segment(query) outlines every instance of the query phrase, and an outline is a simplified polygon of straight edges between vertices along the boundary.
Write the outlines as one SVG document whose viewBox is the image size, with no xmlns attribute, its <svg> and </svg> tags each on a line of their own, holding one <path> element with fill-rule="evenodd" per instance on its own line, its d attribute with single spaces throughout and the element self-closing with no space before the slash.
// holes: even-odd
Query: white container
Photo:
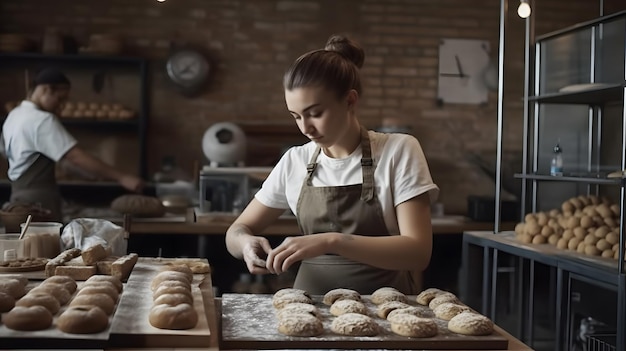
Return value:
<svg viewBox="0 0 626 351">
<path fill-rule="evenodd" d="M 0 234 L 0 262 L 4 259 L 6 252 L 10 252 L 10 250 L 14 250 L 16 254 L 16 258 L 23 258 L 23 244 L 24 240 L 19 240 L 20 233 L 12 233 L 10 234 Z"/>
<path fill-rule="evenodd" d="M 28 227 L 23 240 L 23 253 L 24 257 L 31 257 L 35 258 L 39 257 L 44 258 L 54 258 L 61 252 L 61 229 L 64 225 L 62 223 L 54 222 L 31 222 Z M 20 228 L 24 227 L 25 223 L 21 223 Z"/>
</svg>

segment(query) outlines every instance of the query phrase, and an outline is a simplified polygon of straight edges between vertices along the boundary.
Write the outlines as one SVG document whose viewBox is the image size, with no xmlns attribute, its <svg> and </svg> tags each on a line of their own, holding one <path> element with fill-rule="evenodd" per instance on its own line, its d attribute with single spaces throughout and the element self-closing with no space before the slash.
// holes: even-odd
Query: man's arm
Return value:
<svg viewBox="0 0 626 351">
<path fill-rule="evenodd" d="M 138 177 L 124 173 L 105 163 L 99 159 L 89 154 L 77 146 L 73 146 L 62 158 L 61 161 L 66 161 L 79 168 L 89 173 L 100 176 L 107 179 L 117 181 L 125 188 L 132 191 L 141 191 L 143 187 L 143 181 Z"/>
</svg>

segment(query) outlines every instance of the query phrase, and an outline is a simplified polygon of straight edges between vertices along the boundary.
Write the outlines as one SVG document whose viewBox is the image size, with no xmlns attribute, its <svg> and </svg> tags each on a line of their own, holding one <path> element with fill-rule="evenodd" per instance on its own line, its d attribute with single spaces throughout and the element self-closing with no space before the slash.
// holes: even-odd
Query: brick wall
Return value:
<svg viewBox="0 0 626 351">
<path fill-rule="evenodd" d="M 470 194 L 487 195 L 494 193 L 494 183 L 467 158 L 471 152 L 491 160 L 496 150 L 496 93 L 490 93 L 489 102 L 483 106 L 465 105 L 447 105 L 440 107 L 436 105 L 438 50 L 439 40 L 443 38 L 489 39 L 493 59 L 497 60 L 500 1 L 430 0 L 168 0 L 161 4 L 153 0 L 111 0 L 89 1 L 65 0 L 0 0 L 0 33 L 25 33 L 39 39 L 48 27 L 54 27 L 84 43 L 92 33 L 112 33 L 124 36 L 127 54 L 151 59 L 150 111 L 148 137 L 149 171 L 156 172 L 164 155 L 174 154 L 181 166 L 190 169 L 195 160 L 204 161 L 200 146 L 203 131 L 216 121 L 231 120 L 247 124 L 290 124 L 292 120 L 285 110 L 281 80 L 284 69 L 302 52 L 321 47 L 330 34 L 339 32 L 348 34 L 365 46 L 367 56 L 363 70 L 365 95 L 360 108 L 360 119 L 369 129 L 379 126 L 382 118 L 392 116 L 411 126 L 426 152 L 434 179 L 441 187 L 441 199 L 449 213 L 462 213 L 466 210 L 465 197 Z M 505 160 L 514 160 L 522 147 L 523 21 L 514 13 L 518 2 L 511 0 L 510 14 L 507 18 L 505 90 Z M 181 97 L 166 80 L 163 66 L 171 45 L 190 44 L 208 52 L 216 64 L 215 73 L 208 89 L 197 98 Z M 538 35 L 595 17 L 599 14 L 598 3 L 586 0 L 542 0 L 533 8 Z M 622 0 L 605 0 L 606 12 L 626 9 Z M 1 94 L 12 87 L 0 86 Z"/>
</svg>

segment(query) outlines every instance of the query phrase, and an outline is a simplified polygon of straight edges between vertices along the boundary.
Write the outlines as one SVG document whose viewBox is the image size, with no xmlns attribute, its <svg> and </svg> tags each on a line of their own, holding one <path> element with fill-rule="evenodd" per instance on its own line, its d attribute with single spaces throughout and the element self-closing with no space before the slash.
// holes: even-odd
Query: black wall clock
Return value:
<svg viewBox="0 0 626 351">
<path fill-rule="evenodd" d="M 199 93 L 206 84 L 209 78 L 211 71 L 211 65 L 207 57 L 197 50 L 189 49 L 182 49 L 172 53 L 167 60 L 166 67 L 168 77 L 184 95 L 191 95 Z"/>
</svg>

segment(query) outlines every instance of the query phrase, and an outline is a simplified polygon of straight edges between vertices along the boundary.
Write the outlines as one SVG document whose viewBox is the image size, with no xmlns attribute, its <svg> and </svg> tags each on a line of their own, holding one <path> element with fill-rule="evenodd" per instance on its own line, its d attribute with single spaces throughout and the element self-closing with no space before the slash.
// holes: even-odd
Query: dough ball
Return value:
<svg viewBox="0 0 626 351">
<path fill-rule="evenodd" d="M 331 324 L 331 330 L 336 334 L 352 336 L 376 336 L 379 332 L 379 328 L 377 323 L 370 317 L 365 315 L 354 313 L 346 313 L 334 319 Z"/>
</svg>

